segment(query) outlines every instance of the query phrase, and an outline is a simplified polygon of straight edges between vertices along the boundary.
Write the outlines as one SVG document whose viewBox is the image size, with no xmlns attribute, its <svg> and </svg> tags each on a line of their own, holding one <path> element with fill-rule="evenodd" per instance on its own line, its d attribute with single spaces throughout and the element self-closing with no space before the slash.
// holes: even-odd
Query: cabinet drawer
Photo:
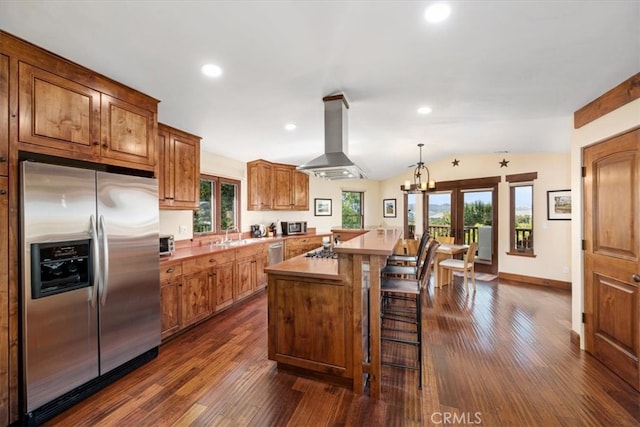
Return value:
<svg viewBox="0 0 640 427">
<path fill-rule="evenodd" d="M 217 252 L 184 261 L 182 264 L 182 270 L 184 275 L 186 275 L 199 272 L 205 269 L 221 264 L 235 261 L 235 250 L 225 250 L 227 251 Z"/>
<path fill-rule="evenodd" d="M 251 245 L 241 248 L 236 249 L 236 259 L 246 258 L 248 257 L 252 257 L 258 254 L 263 250 L 262 248 L 263 244 L 251 244 Z"/>
<path fill-rule="evenodd" d="M 160 284 L 164 285 L 172 282 L 182 275 L 182 263 L 178 261 L 174 262 L 168 263 L 160 263 Z"/>
</svg>

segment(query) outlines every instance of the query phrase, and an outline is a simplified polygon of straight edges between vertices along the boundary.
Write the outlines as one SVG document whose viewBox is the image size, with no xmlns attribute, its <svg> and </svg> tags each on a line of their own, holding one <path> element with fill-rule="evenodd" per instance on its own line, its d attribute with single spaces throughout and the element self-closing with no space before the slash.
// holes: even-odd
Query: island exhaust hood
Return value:
<svg viewBox="0 0 640 427">
<path fill-rule="evenodd" d="M 323 99 L 325 106 L 325 153 L 322 155 L 306 163 L 297 167 L 297 170 L 312 173 L 317 177 L 333 180 L 344 179 L 353 179 L 366 178 L 365 174 L 348 158 L 346 154 L 348 146 L 347 137 L 347 110 L 349 106 L 343 94 L 325 96 Z"/>
</svg>

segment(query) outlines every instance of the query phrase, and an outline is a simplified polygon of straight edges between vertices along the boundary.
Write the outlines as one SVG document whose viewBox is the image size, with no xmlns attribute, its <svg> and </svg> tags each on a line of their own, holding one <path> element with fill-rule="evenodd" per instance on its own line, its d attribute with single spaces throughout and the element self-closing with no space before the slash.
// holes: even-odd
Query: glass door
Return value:
<svg viewBox="0 0 640 427">
<path fill-rule="evenodd" d="M 493 242 L 492 235 L 493 217 L 492 194 L 492 190 L 468 190 L 462 192 L 463 198 L 463 230 L 462 243 L 467 244 L 474 242 L 478 242 L 478 251 L 476 255 L 476 259 L 491 263 Z"/>
</svg>

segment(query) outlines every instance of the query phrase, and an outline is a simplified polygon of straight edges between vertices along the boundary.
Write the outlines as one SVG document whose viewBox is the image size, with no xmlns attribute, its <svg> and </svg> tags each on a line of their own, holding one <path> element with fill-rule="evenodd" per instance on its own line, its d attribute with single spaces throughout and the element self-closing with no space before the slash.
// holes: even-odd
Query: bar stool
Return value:
<svg viewBox="0 0 640 427">
<path fill-rule="evenodd" d="M 390 256 L 387 261 L 387 263 L 381 270 L 381 275 L 386 277 L 391 276 L 401 276 L 407 278 L 417 279 L 420 267 L 421 267 L 421 262 L 427 246 L 432 242 L 428 237 L 423 237 L 421 240 L 415 257 L 409 256 Z"/>
<path fill-rule="evenodd" d="M 417 364 L 410 364 L 383 360 L 381 364 L 396 367 L 419 371 L 419 388 L 422 389 L 422 373 L 423 369 L 422 358 L 422 314 L 421 307 L 423 290 L 427 288 L 431 272 L 430 264 L 436 253 L 439 243 L 432 240 L 422 258 L 417 261 L 420 266 L 418 277 L 414 279 L 387 277 L 381 277 L 381 292 L 382 296 L 381 321 L 382 341 L 392 342 L 417 347 L 418 359 Z M 395 328 L 385 324 L 385 320 L 414 325 L 415 330 L 404 328 Z M 385 332 L 395 332 L 396 336 L 385 335 Z M 409 338 L 400 338 L 401 334 L 410 334 Z"/>
</svg>

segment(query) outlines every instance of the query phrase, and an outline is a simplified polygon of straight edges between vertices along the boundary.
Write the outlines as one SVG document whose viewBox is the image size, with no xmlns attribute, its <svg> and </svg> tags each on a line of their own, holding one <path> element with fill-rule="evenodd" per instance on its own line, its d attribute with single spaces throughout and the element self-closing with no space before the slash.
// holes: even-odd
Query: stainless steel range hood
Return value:
<svg viewBox="0 0 640 427">
<path fill-rule="evenodd" d="M 365 174 L 348 157 L 346 153 L 348 148 L 347 119 L 347 110 L 349 106 L 343 94 L 338 94 L 324 97 L 325 111 L 325 153 L 322 155 L 306 163 L 297 167 L 298 170 L 312 173 L 317 177 L 333 180 L 344 179 L 353 179 L 366 178 Z"/>
</svg>

